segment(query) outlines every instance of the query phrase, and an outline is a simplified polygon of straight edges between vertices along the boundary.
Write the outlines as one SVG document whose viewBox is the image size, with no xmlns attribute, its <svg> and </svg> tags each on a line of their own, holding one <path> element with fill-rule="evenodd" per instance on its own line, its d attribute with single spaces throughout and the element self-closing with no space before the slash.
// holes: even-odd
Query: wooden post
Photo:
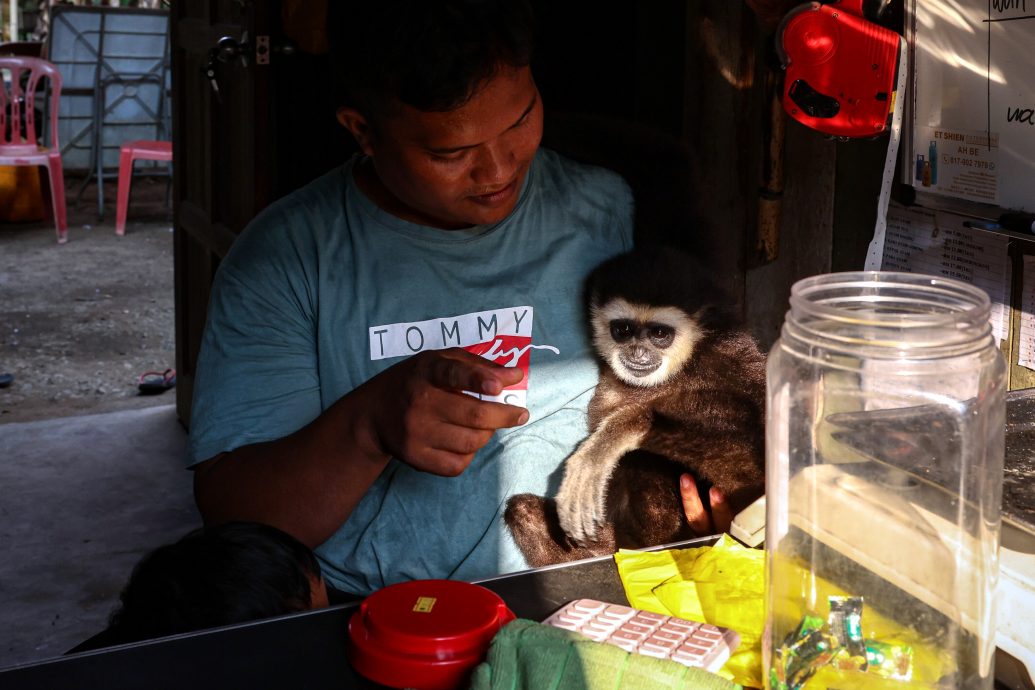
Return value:
<svg viewBox="0 0 1035 690">
<path fill-rule="evenodd" d="M 756 248 L 758 252 L 757 263 L 762 264 L 774 261 L 778 255 L 782 206 L 784 146 L 786 127 L 786 114 L 782 105 L 782 74 L 771 68 L 766 70 L 766 89 L 768 121 L 764 139 L 764 164 L 762 172 L 762 182 L 759 189 Z"/>
</svg>

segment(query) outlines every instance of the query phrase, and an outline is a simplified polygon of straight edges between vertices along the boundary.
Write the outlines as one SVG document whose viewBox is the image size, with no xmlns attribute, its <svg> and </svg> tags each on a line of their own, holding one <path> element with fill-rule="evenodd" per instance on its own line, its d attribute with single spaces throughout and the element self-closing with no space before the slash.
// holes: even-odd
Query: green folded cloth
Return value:
<svg viewBox="0 0 1035 690">
<path fill-rule="evenodd" d="M 494 637 L 486 660 L 476 668 L 472 676 L 471 690 L 599 690 L 655 690 L 662 689 L 737 690 L 742 687 L 722 677 L 699 668 L 691 668 L 667 659 L 660 659 L 627 652 L 613 645 L 595 642 L 580 634 L 528 620 L 518 619 L 507 625 Z"/>
</svg>

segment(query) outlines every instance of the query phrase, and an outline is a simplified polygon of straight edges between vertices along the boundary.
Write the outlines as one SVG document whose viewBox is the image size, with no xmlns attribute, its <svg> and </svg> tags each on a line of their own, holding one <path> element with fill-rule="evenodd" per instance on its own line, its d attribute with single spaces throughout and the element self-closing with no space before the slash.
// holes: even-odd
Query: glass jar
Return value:
<svg viewBox="0 0 1035 690">
<path fill-rule="evenodd" d="M 863 272 L 820 275 L 794 284 L 785 323 L 768 359 L 766 631 L 763 641 L 764 676 L 769 690 L 880 688 L 992 688 L 995 635 L 994 592 L 997 574 L 1005 424 L 1005 364 L 990 330 L 990 300 L 982 289 L 957 281 L 921 274 Z"/>
</svg>

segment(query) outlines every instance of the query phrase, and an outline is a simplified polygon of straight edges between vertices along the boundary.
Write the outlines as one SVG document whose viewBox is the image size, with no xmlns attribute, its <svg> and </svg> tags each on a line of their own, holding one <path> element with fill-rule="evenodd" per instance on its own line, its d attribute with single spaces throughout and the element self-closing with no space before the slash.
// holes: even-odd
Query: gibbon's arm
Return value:
<svg viewBox="0 0 1035 690">
<path fill-rule="evenodd" d="M 564 532 L 580 544 L 595 540 L 600 524 L 605 520 L 606 489 L 609 480 L 622 456 L 639 447 L 647 432 L 650 422 L 648 411 L 635 407 L 619 409 L 604 417 L 594 431 L 565 462 L 565 473 L 556 500 L 559 523 Z"/>
<path fill-rule="evenodd" d="M 745 492 L 751 493 L 764 484 L 764 455 L 762 435 L 764 416 L 761 409 L 756 410 L 749 405 L 714 405 L 708 412 L 709 420 L 691 418 L 680 420 L 670 419 L 666 424 L 663 415 L 659 415 L 642 440 L 640 448 L 680 463 L 700 476 L 706 478 L 726 496 L 739 504 Z"/>
</svg>

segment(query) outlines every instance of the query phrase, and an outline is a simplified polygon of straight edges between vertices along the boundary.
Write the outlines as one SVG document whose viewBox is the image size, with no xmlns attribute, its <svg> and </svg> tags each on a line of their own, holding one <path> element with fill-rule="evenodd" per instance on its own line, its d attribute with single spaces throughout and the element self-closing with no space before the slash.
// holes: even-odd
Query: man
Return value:
<svg viewBox="0 0 1035 690">
<path fill-rule="evenodd" d="M 529 68 L 532 40 L 530 11 L 518 0 L 399 0 L 332 4 L 328 36 L 347 91 L 338 119 L 355 137 L 362 154 L 264 211 L 239 238 L 217 274 L 197 374 L 189 463 L 195 470 L 195 498 L 207 523 L 247 519 L 274 525 L 315 548 L 330 586 L 362 595 L 395 581 L 431 577 L 473 579 L 526 567 L 499 520 L 507 497 L 518 492 L 555 493 L 563 460 L 586 433 L 585 410 L 597 376 L 584 331 L 579 285 L 592 266 L 632 245 L 632 195 L 615 173 L 574 163 L 539 147 L 543 107 Z"/>
</svg>

